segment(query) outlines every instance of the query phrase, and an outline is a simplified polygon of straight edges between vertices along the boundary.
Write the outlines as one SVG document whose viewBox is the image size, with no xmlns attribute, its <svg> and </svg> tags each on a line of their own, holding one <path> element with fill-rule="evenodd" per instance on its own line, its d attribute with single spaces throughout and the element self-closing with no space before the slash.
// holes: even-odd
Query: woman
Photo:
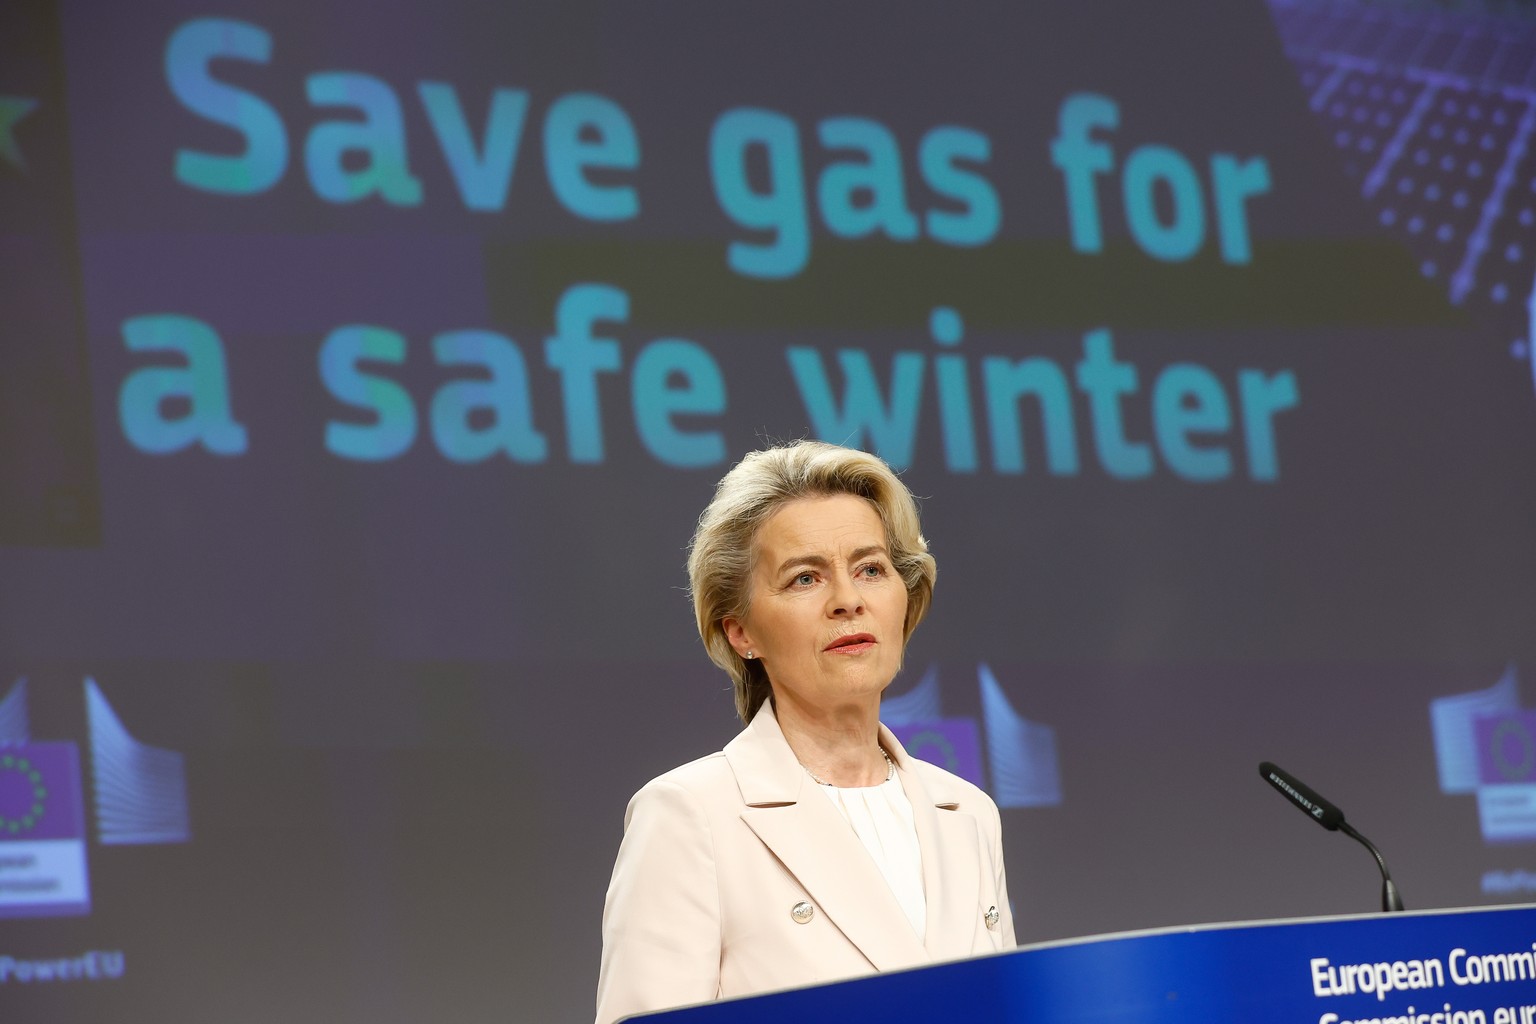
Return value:
<svg viewBox="0 0 1536 1024">
<path fill-rule="evenodd" d="M 688 564 L 698 629 L 712 660 L 731 675 L 744 731 L 718 752 L 669 772 L 647 784 L 631 801 L 605 907 L 596 1021 L 606 1024 L 628 1014 L 901 968 L 1008 948 L 1015 942 L 1004 877 L 999 817 L 994 803 L 974 785 L 907 754 L 878 718 L 880 696 L 901 665 L 905 644 L 927 609 L 936 573 L 910 493 L 886 465 L 872 455 L 817 442 L 803 442 L 749 454 L 721 480 L 696 529 Z"/>
</svg>

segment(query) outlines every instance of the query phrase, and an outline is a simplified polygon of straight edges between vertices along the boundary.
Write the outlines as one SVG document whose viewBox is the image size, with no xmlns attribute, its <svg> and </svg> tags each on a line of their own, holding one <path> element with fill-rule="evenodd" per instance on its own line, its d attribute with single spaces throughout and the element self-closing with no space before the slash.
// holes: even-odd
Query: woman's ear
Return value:
<svg viewBox="0 0 1536 1024">
<path fill-rule="evenodd" d="M 752 644 L 742 623 L 733 617 L 728 616 L 721 620 L 722 629 L 728 641 L 737 654 L 744 659 L 748 657 L 748 652 L 753 650 Z"/>
</svg>

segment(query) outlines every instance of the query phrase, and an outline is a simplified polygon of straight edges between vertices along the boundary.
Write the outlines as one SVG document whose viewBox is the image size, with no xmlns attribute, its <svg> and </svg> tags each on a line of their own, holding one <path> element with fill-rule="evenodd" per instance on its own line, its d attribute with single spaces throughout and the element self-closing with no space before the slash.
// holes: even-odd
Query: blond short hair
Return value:
<svg viewBox="0 0 1536 1024">
<path fill-rule="evenodd" d="M 867 453 L 817 441 L 801 441 L 749 453 L 719 481 L 714 497 L 701 515 L 689 549 L 688 570 L 698 629 L 711 660 L 729 674 L 734 684 L 736 710 L 746 724 L 773 692 L 761 660 L 745 661 L 730 645 L 723 623 L 724 618 L 744 619 L 748 611 L 756 538 L 763 524 L 787 503 L 802 498 L 850 494 L 869 501 L 882 521 L 892 562 L 908 593 L 903 640 L 904 644 L 929 609 L 937 568 L 921 533 L 916 501 L 910 491 L 880 458 Z"/>
</svg>

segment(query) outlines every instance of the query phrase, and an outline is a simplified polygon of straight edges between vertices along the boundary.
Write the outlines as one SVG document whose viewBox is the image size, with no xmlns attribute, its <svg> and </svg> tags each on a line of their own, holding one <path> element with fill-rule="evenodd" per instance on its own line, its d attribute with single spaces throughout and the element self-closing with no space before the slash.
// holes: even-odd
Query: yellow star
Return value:
<svg viewBox="0 0 1536 1024">
<path fill-rule="evenodd" d="M 0 157 L 20 170 L 25 171 L 26 167 L 20 150 L 13 136 L 13 127 L 39 105 L 37 100 L 21 97 L 0 95 Z"/>
</svg>

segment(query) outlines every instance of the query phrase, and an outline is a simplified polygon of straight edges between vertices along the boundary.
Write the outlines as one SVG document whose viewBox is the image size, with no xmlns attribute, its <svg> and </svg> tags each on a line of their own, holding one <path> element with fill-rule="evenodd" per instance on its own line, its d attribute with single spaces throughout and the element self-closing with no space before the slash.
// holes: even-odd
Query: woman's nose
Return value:
<svg viewBox="0 0 1536 1024">
<path fill-rule="evenodd" d="M 852 580 L 840 574 L 830 589 L 828 607 L 829 614 L 835 617 L 840 617 L 858 614 L 863 610 L 862 597 Z"/>
</svg>

